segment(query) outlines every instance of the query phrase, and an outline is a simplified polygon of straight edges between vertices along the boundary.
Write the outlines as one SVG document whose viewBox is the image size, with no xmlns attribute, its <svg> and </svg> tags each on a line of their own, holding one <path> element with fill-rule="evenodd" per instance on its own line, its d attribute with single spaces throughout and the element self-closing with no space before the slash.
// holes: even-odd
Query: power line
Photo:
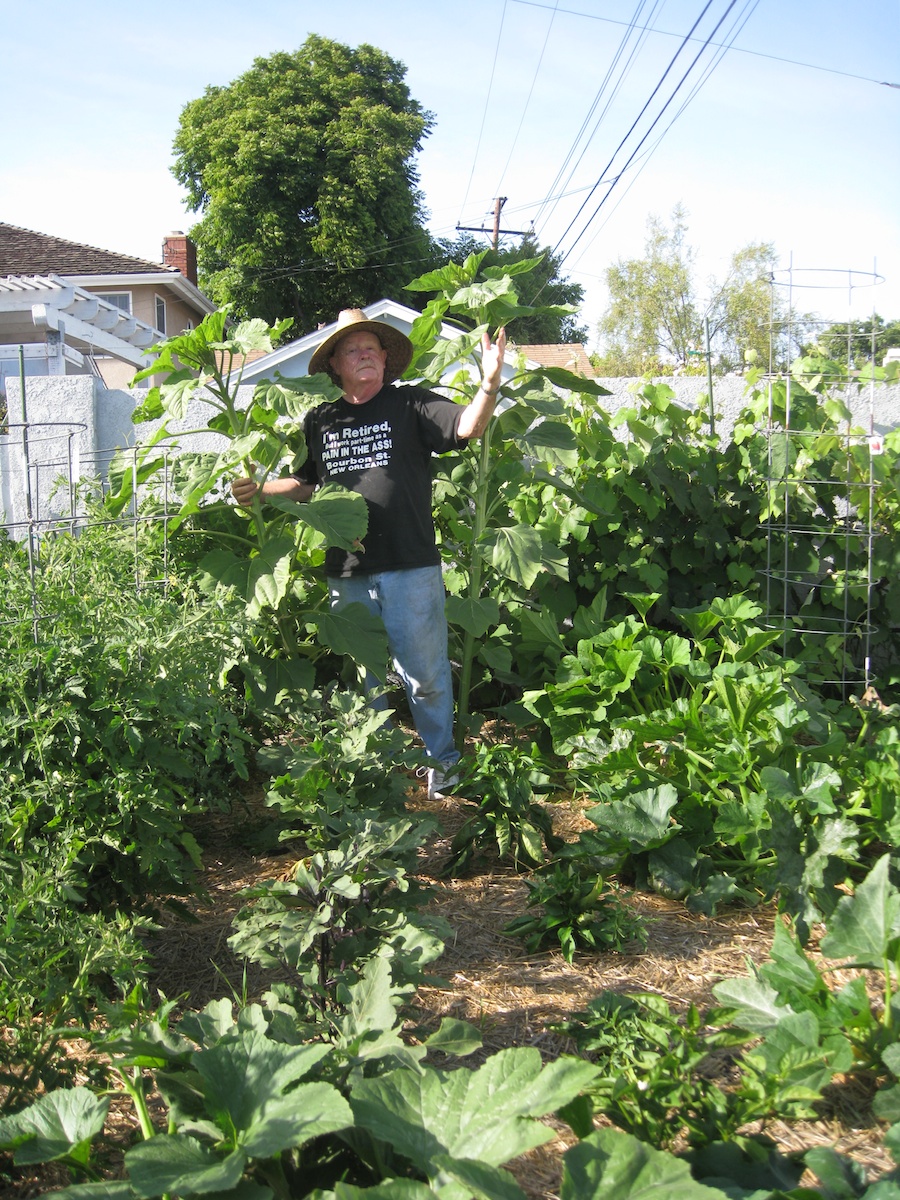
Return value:
<svg viewBox="0 0 900 1200">
<path fill-rule="evenodd" d="M 512 142 L 507 160 L 501 173 L 496 189 L 496 195 L 500 194 L 503 182 L 517 144 L 540 71 L 555 17 L 555 8 L 551 15 L 541 52 L 536 66 L 530 89 L 523 108 L 518 127 Z"/>
<path fill-rule="evenodd" d="M 693 40 L 692 36 L 713 3 L 713 0 L 707 0 L 706 4 L 692 26 L 687 35 L 684 36 L 678 49 L 672 57 L 663 74 L 630 127 L 619 143 L 609 161 L 601 173 L 601 179 L 606 175 L 618 155 L 644 115 L 647 111 L 655 97 L 662 87 L 667 77 L 674 67 L 677 60 L 689 41 Z M 694 60 L 657 116 L 654 120 L 625 165 L 626 167 L 646 140 L 692 69 L 703 50 L 704 45 Z M 558 251 L 561 244 L 567 236 L 581 215 L 600 183 L 598 180 L 557 242 L 553 249 L 554 254 Z M 588 227 L 590 220 L 585 225 L 566 255 L 570 254 Z M 614 175 L 614 180 L 606 194 L 607 197 L 611 189 L 621 176 L 621 170 Z M 737 0 L 732 0 L 726 14 Z M 713 32 L 718 29 L 718 24 Z"/>
<path fill-rule="evenodd" d="M 551 219 L 562 196 L 553 197 L 553 193 L 562 185 L 563 175 L 572 159 L 578 144 L 587 131 L 589 121 L 596 111 L 619 61 L 624 53 L 632 34 L 638 28 L 637 21 L 647 0 L 641 0 L 614 55 L 611 63 L 565 159 L 548 191 L 548 197 L 542 202 L 534 219 L 536 223 L 540 221 L 547 205 L 554 202 L 547 216 L 547 220 Z M 629 73 L 646 35 L 645 33 L 634 45 L 606 104 L 596 121 L 592 132 L 585 142 L 577 161 L 573 164 L 566 180 L 566 186 L 570 183 L 585 154 Z M 651 20 L 660 2 L 656 0 L 651 13 Z"/>
<path fill-rule="evenodd" d="M 474 175 L 488 113 L 492 90 L 502 38 L 503 28 L 508 0 L 504 0 L 497 40 L 488 88 L 471 169 L 464 196 L 460 209 L 460 215 L 467 202 Z"/>
<path fill-rule="evenodd" d="M 900 83 L 886 81 L 816 64 L 791 59 L 763 52 L 740 47 L 721 46 L 723 44 L 710 42 L 704 44 L 719 48 L 732 49 L 736 52 L 790 65 L 841 76 L 900 90 Z M 556 12 L 617 25 L 631 25 L 627 22 L 571 9 L 554 8 Z M 680 38 L 682 35 L 675 32 L 644 25 L 646 32 L 659 34 L 663 36 Z M 513 0 L 513 2 L 536 8 L 545 8 L 550 7 L 539 0 Z"/>
<path fill-rule="evenodd" d="M 628 185 L 604 221 L 598 228 L 583 252 L 588 250 L 596 238 L 612 217 L 666 135 L 691 102 L 716 67 L 726 51 L 730 46 L 729 42 L 705 69 L 703 76 L 694 86 L 671 120 L 644 156 L 644 161 L 633 175 Z M 752 0 L 752 7 L 748 6 L 737 18 L 735 25 L 740 21 L 740 27 L 735 27 L 731 37 L 732 41 L 743 29 L 760 0 Z M 622 172 L 613 179 L 613 185 L 618 182 L 624 172 L 624 167 Z M 597 215 L 596 210 L 589 226 Z M 608 198 L 609 192 L 604 198 L 604 202 Z M 631 164 L 632 158 L 626 166 Z"/>
</svg>

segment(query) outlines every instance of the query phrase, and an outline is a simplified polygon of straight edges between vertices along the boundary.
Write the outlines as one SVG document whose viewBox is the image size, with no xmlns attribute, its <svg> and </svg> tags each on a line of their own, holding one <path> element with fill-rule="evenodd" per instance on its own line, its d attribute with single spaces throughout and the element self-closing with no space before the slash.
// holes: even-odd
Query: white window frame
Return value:
<svg viewBox="0 0 900 1200">
<path fill-rule="evenodd" d="M 124 290 L 122 291 L 98 292 L 94 293 L 98 299 L 103 301 L 117 308 L 121 311 L 131 316 L 133 315 L 133 296 L 131 291 Z"/>
<path fill-rule="evenodd" d="M 165 297 L 157 293 L 154 293 L 154 316 L 155 328 L 163 334 L 167 334 L 167 305 Z"/>
</svg>

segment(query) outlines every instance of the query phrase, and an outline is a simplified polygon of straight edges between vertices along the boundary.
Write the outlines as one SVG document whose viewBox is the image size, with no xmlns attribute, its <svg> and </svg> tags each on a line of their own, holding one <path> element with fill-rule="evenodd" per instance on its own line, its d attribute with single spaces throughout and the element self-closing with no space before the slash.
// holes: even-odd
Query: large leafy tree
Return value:
<svg viewBox="0 0 900 1200">
<path fill-rule="evenodd" d="M 712 281 L 708 312 L 711 344 L 716 353 L 719 367 L 724 370 L 736 368 L 746 362 L 764 367 L 778 362 L 786 321 L 784 298 L 772 285 L 773 273 L 777 265 L 777 255 L 771 242 L 746 245 L 732 255 L 728 273 L 721 284 Z"/>
<path fill-rule="evenodd" d="M 256 316 L 269 322 L 292 316 L 303 330 L 334 318 L 340 308 L 363 304 L 378 296 L 402 297 L 402 285 L 416 271 L 409 264 L 428 257 L 432 245 L 423 225 L 423 209 L 413 157 L 434 120 L 410 95 L 404 82 L 405 66 L 369 44 L 352 48 L 312 34 L 297 51 L 256 59 L 251 69 L 227 86 L 208 87 L 203 96 L 184 106 L 174 144 L 174 174 L 187 190 L 188 205 L 203 215 L 190 231 L 197 245 L 201 284 L 218 304 L 232 304 L 238 316 Z"/>
<path fill-rule="evenodd" d="M 900 320 L 887 321 L 877 313 L 870 318 L 833 324 L 818 336 L 817 345 L 829 358 L 858 367 L 870 362 L 880 365 L 887 351 L 893 348 L 900 348 Z"/>
</svg>

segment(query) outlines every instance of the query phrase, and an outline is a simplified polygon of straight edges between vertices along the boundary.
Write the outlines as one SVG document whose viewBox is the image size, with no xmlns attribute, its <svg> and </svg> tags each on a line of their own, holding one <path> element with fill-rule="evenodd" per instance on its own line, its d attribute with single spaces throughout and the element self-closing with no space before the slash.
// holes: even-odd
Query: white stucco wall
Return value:
<svg viewBox="0 0 900 1200">
<path fill-rule="evenodd" d="M 20 380 L 9 380 L 7 387 L 9 434 L 0 438 L 0 509 L 3 525 L 14 530 L 25 525 L 30 502 L 32 517 L 40 521 L 66 517 L 72 511 L 69 485 L 61 490 L 56 486 L 59 479 L 77 479 L 92 473 L 96 434 L 96 392 L 99 385 L 93 376 L 35 376 L 27 379 L 24 409 Z M 27 439 L 22 426 L 27 416 Z"/>
<path fill-rule="evenodd" d="M 856 424 L 866 432 L 883 433 L 900 426 L 900 385 L 874 387 L 867 384 L 861 391 L 851 390 L 846 398 Z M 728 440 L 737 418 L 748 402 L 746 378 L 736 374 L 713 379 L 713 395 L 716 433 L 724 440 Z M 705 376 L 678 376 L 655 379 L 654 383 L 668 385 L 675 393 L 677 402 L 693 409 L 699 403 L 708 410 L 708 382 Z M 605 408 L 612 413 L 634 401 L 634 388 L 641 389 L 643 381 L 624 378 L 601 378 L 596 381 L 614 394 L 601 400 Z M 756 387 L 762 389 L 766 386 L 762 380 Z"/>
<path fill-rule="evenodd" d="M 92 376 L 29 377 L 26 382 L 26 404 L 29 429 L 27 456 L 30 466 L 32 512 L 38 520 L 66 520 L 71 514 L 71 493 L 65 489 L 50 498 L 59 477 L 104 478 L 110 458 L 116 449 L 148 440 L 159 426 L 157 422 L 134 426 L 130 414 L 146 398 L 146 390 L 107 389 Z M 25 473 L 26 448 L 22 439 L 22 400 L 19 380 L 8 381 L 9 434 L 0 437 L 0 524 L 15 536 L 23 536 L 27 513 L 28 492 Z M 883 433 L 900 426 L 900 386 L 865 389 L 849 398 L 856 423 L 866 432 Z M 195 399 L 183 421 L 169 423 L 181 449 L 193 451 L 218 451 L 225 439 L 204 429 L 212 410 Z M 716 432 L 727 441 L 738 413 L 746 406 L 746 380 L 738 375 L 713 379 Z M 679 403 L 689 407 L 707 404 L 707 378 L 691 376 L 656 380 L 672 388 Z M 642 381 L 614 378 L 599 380 L 612 394 L 599 402 L 611 413 L 634 401 L 634 389 L 642 387 Z M 239 404 L 249 404 L 254 386 L 247 384 L 239 391 Z"/>
</svg>

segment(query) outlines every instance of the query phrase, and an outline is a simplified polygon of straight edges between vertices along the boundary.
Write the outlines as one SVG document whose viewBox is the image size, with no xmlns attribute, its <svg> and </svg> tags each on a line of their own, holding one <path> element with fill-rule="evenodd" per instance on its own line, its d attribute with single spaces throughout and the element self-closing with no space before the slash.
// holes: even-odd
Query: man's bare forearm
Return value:
<svg viewBox="0 0 900 1200">
<path fill-rule="evenodd" d="M 315 490 L 315 485 L 305 483 L 291 476 L 267 479 L 261 487 L 253 478 L 245 477 L 233 481 L 231 487 L 232 492 L 239 504 L 245 507 L 250 506 L 255 496 L 259 495 L 264 500 L 279 496 L 300 503 L 308 501 Z"/>
</svg>

